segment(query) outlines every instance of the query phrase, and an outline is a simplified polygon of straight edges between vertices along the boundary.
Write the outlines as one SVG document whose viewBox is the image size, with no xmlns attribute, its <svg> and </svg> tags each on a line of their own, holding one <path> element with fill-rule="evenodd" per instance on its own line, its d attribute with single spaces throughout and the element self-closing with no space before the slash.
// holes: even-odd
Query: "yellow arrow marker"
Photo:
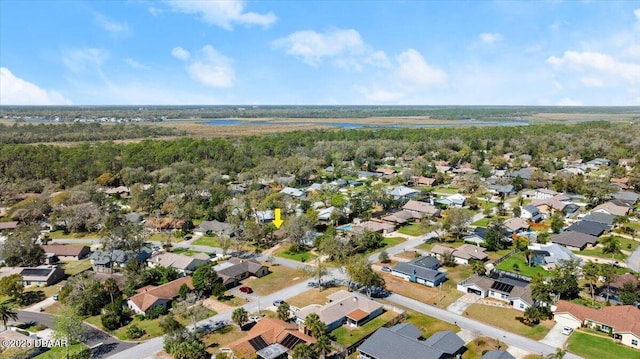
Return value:
<svg viewBox="0 0 640 359">
<path fill-rule="evenodd" d="M 273 224 L 279 229 L 282 224 L 283 224 L 283 220 L 281 218 L 281 212 L 280 208 L 276 208 L 275 211 L 275 219 L 273 220 Z"/>
</svg>

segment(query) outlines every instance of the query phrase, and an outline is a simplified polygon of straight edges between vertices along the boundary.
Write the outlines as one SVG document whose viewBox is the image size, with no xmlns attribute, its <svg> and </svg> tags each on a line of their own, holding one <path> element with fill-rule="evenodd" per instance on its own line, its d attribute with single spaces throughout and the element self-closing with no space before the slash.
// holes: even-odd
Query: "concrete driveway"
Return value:
<svg viewBox="0 0 640 359">
<path fill-rule="evenodd" d="M 562 334 L 562 330 L 564 326 L 560 324 L 555 324 L 547 334 L 540 342 L 556 348 L 564 348 L 565 344 L 569 337 L 569 336 Z"/>
<path fill-rule="evenodd" d="M 447 307 L 447 311 L 460 315 L 462 315 L 467 308 L 471 305 L 481 300 L 480 296 L 468 293 L 458 299 Z"/>
</svg>

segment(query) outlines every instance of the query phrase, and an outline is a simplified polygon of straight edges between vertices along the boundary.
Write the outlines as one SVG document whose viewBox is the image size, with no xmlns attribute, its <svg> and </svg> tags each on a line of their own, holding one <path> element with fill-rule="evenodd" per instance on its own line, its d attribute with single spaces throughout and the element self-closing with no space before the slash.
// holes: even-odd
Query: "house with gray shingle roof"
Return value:
<svg viewBox="0 0 640 359">
<path fill-rule="evenodd" d="M 535 303 L 531 296 L 531 287 L 528 282 L 506 276 L 494 278 L 474 274 L 457 285 L 457 289 L 464 293 L 469 293 L 477 295 L 483 298 L 490 298 L 506 302 L 513 308 L 517 310 L 524 311 Z"/>
<path fill-rule="evenodd" d="M 248 278 L 249 276 L 262 277 L 269 273 L 268 268 L 257 261 L 253 259 L 244 259 L 233 257 L 226 262 L 218 265 L 214 267 L 218 275 L 222 280 L 223 284 L 228 288 L 238 285 L 239 281 Z"/>
<path fill-rule="evenodd" d="M 513 355 L 506 351 L 490 351 L 485 353 L 481 358 L 482 359 L 516 359 Z"/>
<path fill-rule="evenodd" d="M 417 283 L 432 287 L 439 286 L 442 282 L 446 281 L 446 274 L 437 270 L 440 265 L 439 261 L 434 257 L 428 256 L 423 256 L 408 262 L 401 262 L 399 263 L 391 269 L 391 274 L 404 279 L 408 281 Z"/>
<path fill-rule="evenodd" d="M 230 237 L 235 235 L 236 227 L 231 224 L 217 221 L 216 219 L 212 221 L 205 221 L 201 222 L 199 226 L 194 229 L 194 233 L 201 235 L 210 234 L 214 234 L 220 236 L 225 236 Z"/>
<path fill-rule="evenodd" d="M 571 231 L 565 231 L 558 234 L 552 235 L 550 238 L 550 242 L 562 245 L 570 249 L 581 250 L 585 249 L 587 246 L 594 247 L 598 242 L 598 237 L 583 233 L 579 232 Z"/>
<path fill-rule="evenodd" d="M 421 332 L 411 323 L 402 323 L 390 328 L 380 328 L 374 333 L 358 347 L 359 358 L 368 359 L 393 359 L 397 358 L 410 359 L 445 359 L 454 358 L 463 353 L 466 349 L 464 346 L 464 341 L 452 331 L 445 331 L 437 332 L 425 341 L 420 340 L 422 336 Z"/>
<path fill-rule="evenodd" d="M 112 250 L 100 249 L 92 253 L 89 258 L 95 272 L 111 272 L 114 266 L 124 267 L 127 262 L 136 258 L 141 262 L 145 261 L 152 255 L 152 250 L 147 247 L 142 247 L 138 252 L 130 251 L 125 251 L 117 249 Z"/>
<path fill-rule="evenodd" d="M 148 259 L 147 262 L 150 267 L 154 267 L 158 266 L 165 267 L 172 267 L 182 274 L 190 274 L 196 270 L 200 266 L 209 262 L 209 256 L 203 253 L 196 253 L 192 256 L 168 252 L 157 252 Z"/>
</svg>

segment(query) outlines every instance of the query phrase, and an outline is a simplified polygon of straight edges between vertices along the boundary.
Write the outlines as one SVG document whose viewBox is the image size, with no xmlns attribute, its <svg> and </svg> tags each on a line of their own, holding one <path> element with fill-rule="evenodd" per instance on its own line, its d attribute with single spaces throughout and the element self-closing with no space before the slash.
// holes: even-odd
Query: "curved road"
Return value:
<svg viewBox="0 0 640 359">
<path fill-rule="evenodd" d="M 84 343 L 90 347 L 100 343 L 104 344 L 98 349 L 94 350 L 92 358 L 103 358 L 126 350 L 136 346 L 136 343 L 123 342 L 100 330 L 86 324 L 84 324 L 85 330 L 84 337 L 85 339 Z M 40 323 L 50 328 L 54 328 L 55 316 L 50 314 L 27 311 L 18 311 L 18 320 L 27 323 L 31 322 Z"/>
</svg>

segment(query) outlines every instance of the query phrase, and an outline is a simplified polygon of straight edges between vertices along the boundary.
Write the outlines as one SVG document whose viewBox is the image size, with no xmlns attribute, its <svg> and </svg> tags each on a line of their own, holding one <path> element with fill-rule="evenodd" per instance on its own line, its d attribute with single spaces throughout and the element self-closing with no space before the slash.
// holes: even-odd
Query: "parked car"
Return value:
<svg viewBox="0 0 640 359">
<path fill-rule="evenodd" d="M 259 316 L 251 316 L 248 318 L 250 322 L 257 322 L 262 318 Z"/>
<path fill-rule="evenodd" d="M 250 287 L 244 286 L 242 287 L 240 287 L 239 290 L 243 293 L 249 294 L 253 292 L 253 291 Z"/>
<path fill-rule="evenodd" d="M 275 306 L 278 307 L 283 304 L 285 303 L 285 301 L 280 299 L 278 299 L 273 302 L 274 307 Z"/>
<path fill-rule="evenodd" d="M 52 298 L 54 301 L 58 301 L 59 297 L 59 294 L 55 293 L 57 294 L 54 294 Z"/>
<path fill-rule="evenodd" d="M 566 335 L 570 335 L 573 331 L 573 328 L 569 327 L 564 327 L 562 330 L 562 334 Z"/>
<path fill-rule="evenodd" d="M 387 272 L 391 272 L 391 271 L 390 267 L 389 267 L 385 265 L 386 266 L 382 266 L 381 270 Z"/>
</svg>

